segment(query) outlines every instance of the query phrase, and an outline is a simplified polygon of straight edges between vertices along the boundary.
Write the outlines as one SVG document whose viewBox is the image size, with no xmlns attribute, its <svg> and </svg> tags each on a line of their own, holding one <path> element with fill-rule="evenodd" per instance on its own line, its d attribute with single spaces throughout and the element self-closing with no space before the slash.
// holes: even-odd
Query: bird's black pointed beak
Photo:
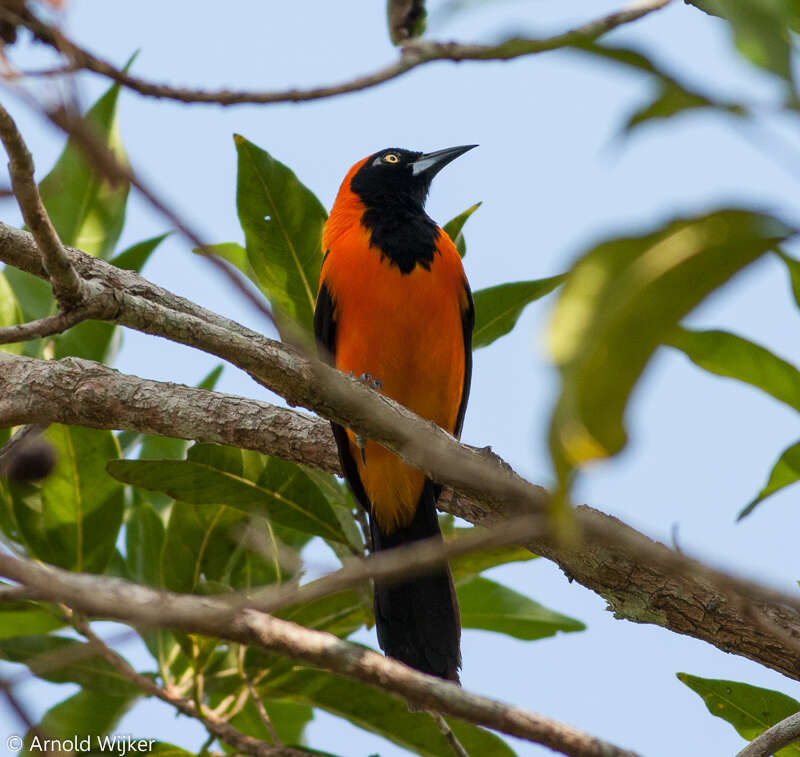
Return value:
<svg viewBox="0 0 800 757">
<path fill-rule="evenodd" d="M 422 176 L 429 181 L 444 167 L 461 155 L 479 145 L 466 145 L 464 146 L 452 147 L 422 155 L 410 164 L 412 169 L 412 175 L 417 176 Z"/>
</svg>

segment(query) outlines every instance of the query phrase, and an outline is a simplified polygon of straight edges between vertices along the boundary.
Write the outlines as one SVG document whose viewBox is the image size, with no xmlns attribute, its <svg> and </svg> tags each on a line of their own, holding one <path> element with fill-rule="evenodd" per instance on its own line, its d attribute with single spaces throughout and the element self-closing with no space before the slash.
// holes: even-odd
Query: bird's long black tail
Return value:
<svg viewBox="0 0 800 757">
<path fill-rule="evenodd" d="M 406 580 L 394 580 L 390 583 L 376 582 L 374 608 L 379 644 L 386 654 L 420 671 L 459 683 L 458 671 L 461 665 L 460 642 L 460 616 L 451 572 L 446 567 Z M 388 535 L 381 532 L 374 517 L 369 518 L 374 551 L 378 551 L 436 536 L 441 536 L 435 504 L 440 492 L 440 486 L 426 481 L 414 518 L 409 525 Z"/>
</svg>

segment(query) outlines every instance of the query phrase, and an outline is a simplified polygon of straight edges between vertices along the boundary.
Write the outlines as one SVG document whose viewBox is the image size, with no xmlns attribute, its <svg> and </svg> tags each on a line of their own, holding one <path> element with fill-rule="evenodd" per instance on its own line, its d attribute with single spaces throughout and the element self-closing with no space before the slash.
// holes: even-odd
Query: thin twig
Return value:
<svg viewBox="0 0 800 757">
<path fill-rule="evenodd" d="M 442 734 L 445 738 L 457 757 L 471 757 L 453 732 L 449 725 L 439 712 L 429 710 L 429 714 L 433 719 Z"/>
<path fill-rule="evenodd" d="M 63 310 L 67 311 L 79 305 L 83 300 L 82 283 L 72 266 L 39 194 L 35 180 L 33 159 L 14 121 L 0 103 L 0 137 L 9 156 L 9 171 L 14 192 L 24 219 L 36 240 L 56 298 Z"/>
<path fill-rule="evenodd" d="M 195 703 L 159 687 L 149 678 L 140 674 L 120 655 L 109 647 L 94 632 L 87 621 L 68 607 L 64 607 L 66 617 L 72 624 L 110 665 L 145 693 L 169 704 L 180 712 L 201 722 L 211 734 L 243 753 L 257 757 L 301 757 L 305 752 L 286 748 L 276 749 L 259 740 L 242 733 L 229 724 L 206 712 L 201 712 Z"/>
<path fill-rule="evenodd" d="M 434 61 L 507 60 L 592 41 L 610 30 L 639 19 L 666 6 L 671 0 L 639 0 L 622 9 L 555 36 L 539 39 L 513 38 L 496 45 L 459 44 L 416 40 L 404 47 L 399 60 L 372 73 L 335 85 L 267 92 L 222 90 L 213 91 L 179 88 L 163 84 L 152 83 L 129 74 L 68 40 L 59 30 L 33 18 L 21 19 L 6 11 L 0 12 L 0 16 L 12 17 L 36 33 L 39 38 L 65 54 L 74 66 L 103 75 L 142 95 L 176 100 L 185 103 L 212 103 L 226 106 L 247 103 L 261 104 L 317 100 L 367 89 L 401 76 L 417 67 Z"/>
<path fill-rule="evenodd" d="M 800 740 L 800 712 L 793 714 L 766 730 L 754 739 L 742 750 L 735 757 L 768 757 L 784 747 Z"/>
<path fill-rule="evenodd" d="M 101 296 L 92 298 L 73 308 L 44 318 L 22 324 L 0 328 L 0 344 L 18 343 L 30 340 L 59 334 L 86 320 L 93 319 L 104 320 L 113 316 L 116 306 L 112 297 Z"/>
<path fill-rule="evenodd" d="M 262 700 L 255 687 L 249 675 L 245 672 L 243 676 L 251 699 L 258 713 L 259 717 L 269 732 L 273 742 L 277 747 L 282 743 L 267 712 Z"/>
</svg>

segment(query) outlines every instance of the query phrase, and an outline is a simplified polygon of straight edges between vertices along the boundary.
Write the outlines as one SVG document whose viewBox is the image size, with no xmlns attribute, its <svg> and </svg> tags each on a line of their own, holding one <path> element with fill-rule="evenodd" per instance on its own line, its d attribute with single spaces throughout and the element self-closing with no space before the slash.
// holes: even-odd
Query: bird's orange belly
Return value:
<svg viewBox="0 0 800 757">
<path fill-rule="evenodd" d="M 382 383 L 380 391 L 418 414 L 453 432 L 463 390 L 465 363 L 459 287 L 433 263 L 430 270 L 417 266 L 410 274 L 402 274 L 396 266 L 391 266 L 372 250 L 374 260 L 347 275 L 347 291 L 343 291 L 331 280 L 336 306 L 337 333 L 347 337 L 336 341 L 336 367 L 357 377 L 367 373 Z M 424 475 L 371 440 L 360 448 L 354 434 L 348 431 L 350 450 L 379 526 L 387 534 L 408 524 L 413 517 L 425 480 Z"/>
</svg>

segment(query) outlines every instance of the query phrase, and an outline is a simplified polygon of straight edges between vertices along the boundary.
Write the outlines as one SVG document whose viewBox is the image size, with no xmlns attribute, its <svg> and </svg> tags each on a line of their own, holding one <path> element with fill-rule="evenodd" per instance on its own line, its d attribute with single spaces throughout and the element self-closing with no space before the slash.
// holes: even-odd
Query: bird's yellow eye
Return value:
<svg viewBox="0 0 800 757">
<path fill-rule="evenodd" d="M 392 153 L 391 153 L 384 155 L 383 159 L 385 162 L 394 164 L 395 163 L 399 162 L 399 158 L 396 154 Z"/>
</svg>

